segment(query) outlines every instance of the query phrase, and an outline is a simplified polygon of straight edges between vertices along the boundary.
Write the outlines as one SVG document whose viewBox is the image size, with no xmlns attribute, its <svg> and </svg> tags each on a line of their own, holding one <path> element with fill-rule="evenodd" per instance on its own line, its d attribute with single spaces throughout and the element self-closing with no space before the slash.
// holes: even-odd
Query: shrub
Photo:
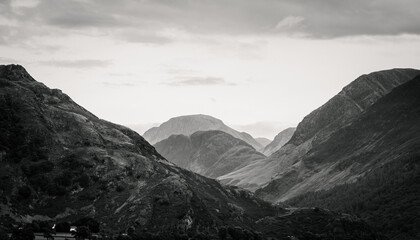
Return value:
<svg viewBox="0 0 420 240">
<path fill-rule="evenodd" d="M 14 229 L 13 231 L 10 239 L 13 240 L 34 240 L 35 238 L 35 236 L 31 228 L 26 227 L 22 229 Z"/>
</svg>

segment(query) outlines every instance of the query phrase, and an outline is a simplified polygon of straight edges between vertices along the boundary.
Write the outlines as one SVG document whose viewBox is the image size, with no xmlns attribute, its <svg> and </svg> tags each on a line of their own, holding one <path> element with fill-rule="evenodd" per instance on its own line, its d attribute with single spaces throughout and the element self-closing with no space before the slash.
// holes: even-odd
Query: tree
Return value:
<svg viewBox="0 0 420 240">
<path fill-rule="evenodd" d="M 35 238 L 35 236 L 31 228 L 26 227 L 24 228 L 18 228 L 13 230 L 12 234 L 10 239 L 13 240 L 34 240 Z"/>
<path fill-rule="evenodd" d="M 7 232 L 0 228 L 0 239 L 5 240 L 9 240 L 9 236 L 8 236 Z"/>
<path fill-rule="evenodd" d="M 89 230 L 94 233 L 98 233 L 100 230 L 100 223 L 94 219 L 90 217 L 84 217 L 76 221 L 73 225 L 78 226 L 76 227 L 84 226 L 88 227 Z"/>
<path fill-rule="evenodd" d="M 77 231 L 73 233 L 74 237 L 78 240 L 90 239 L 92 236 L 91 232 L 88 227 L 85 226 L 81 226 L 77 228 Z"/>
</svg>

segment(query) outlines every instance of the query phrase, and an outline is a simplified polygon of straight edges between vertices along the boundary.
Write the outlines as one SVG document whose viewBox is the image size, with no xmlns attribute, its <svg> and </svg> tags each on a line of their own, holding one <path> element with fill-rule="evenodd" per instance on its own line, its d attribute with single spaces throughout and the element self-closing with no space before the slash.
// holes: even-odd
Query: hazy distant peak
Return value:
<svg viewBox="0 0 420 240">
<path fill-rule="evenodd" d="M 248 133 L 242 133 L 235 130 L 224 124 L 222 120 L 213 117 L 208 115 L 200 114 L 194 115 L 189 115 L 174 117 L 163 123 L 158 127 L 154 127 L 146 131 L 143 136 L 151 143 L 154 144 L 167 138 L 172 135 L 181 134 L 188 136 L 198 131 L 220 130 L 229 134 L 236 138 L 240 139 L 246 142 L 256 149 L 261 149 L 261 145 Z"/>
<path fill-rule="evenodd" d="M 283 130 L 278 134 L 275 136 L 274 140 L 270 143 L 263 149 L 263 153 L 267 156 L 268 156 L 280 149 L 283 146 L 290 140 L 294 133 L 296 129 L 295 127 L 290 127 Z"/>
</svg>

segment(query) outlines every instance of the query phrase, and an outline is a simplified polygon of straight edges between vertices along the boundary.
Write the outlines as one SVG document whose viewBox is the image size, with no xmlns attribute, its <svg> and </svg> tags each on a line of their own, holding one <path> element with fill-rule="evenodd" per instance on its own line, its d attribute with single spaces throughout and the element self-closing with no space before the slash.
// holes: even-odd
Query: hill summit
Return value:
<svg viewBox="0 0 420 240">
<path fill-rule="evenodd" d="M 219 130 L 227 133 L 231 135 L 236 138 L 243 140 L 249 144 L 257 150 L 261 149 L 262 145 L 255 140 L 250 134 L 243 132 L 239 132 L 231 128 L 226 125 L 219 119 L 215 118 L 211 116 L 200 114 L 195 115 L 189 115 L 176 117 L 172 118 L 167 121 L 163 123 L 158 127 L 154 127 L 148 130 L 143 134 L 144 138 L 152 144 L 154 144 L 167 138 L 172 135 L 182 135 L 189 136 L 194 133 L 198 131 Z"/>
</svg>

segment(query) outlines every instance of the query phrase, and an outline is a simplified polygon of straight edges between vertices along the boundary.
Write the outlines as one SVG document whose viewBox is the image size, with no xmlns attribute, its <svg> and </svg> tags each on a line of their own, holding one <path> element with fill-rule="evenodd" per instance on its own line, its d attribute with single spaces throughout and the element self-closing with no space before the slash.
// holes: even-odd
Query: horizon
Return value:
<svg viewBox="0 0 420 240">
<path fill-rule="evenodd" d="M 239 131 L 247 132 L 256 138 L 261 137 L 272 139 L 282 130 L 288 127 L 296 127 L 305 116 L 325 103 L 348 84 L 363 74 L 395 68 L 420 68 L 420 17 L 415 10 L 420 7 L 420 1 L 406 0 L 396 3 L 390 0 L 376 1 L 336 2 L 329 1 L 304 3 L 290 0 L 278 1 L 189 1 L 183 0 L 138 2 L 126 0 L 116 2 L 91 0 L 65 1 L 37 0 L 15 0 L 0 2 L 0 64 L 21 64 L 37 80 L 52 88 L 58 88 L 70 96 L 73 100 L 99 117 L 126 126 L 138 125 L 144 128 L 163 123 L 173 117 L 196 114 L 209 115 L 221 120 L 227 125 Z"/>
</svg>

